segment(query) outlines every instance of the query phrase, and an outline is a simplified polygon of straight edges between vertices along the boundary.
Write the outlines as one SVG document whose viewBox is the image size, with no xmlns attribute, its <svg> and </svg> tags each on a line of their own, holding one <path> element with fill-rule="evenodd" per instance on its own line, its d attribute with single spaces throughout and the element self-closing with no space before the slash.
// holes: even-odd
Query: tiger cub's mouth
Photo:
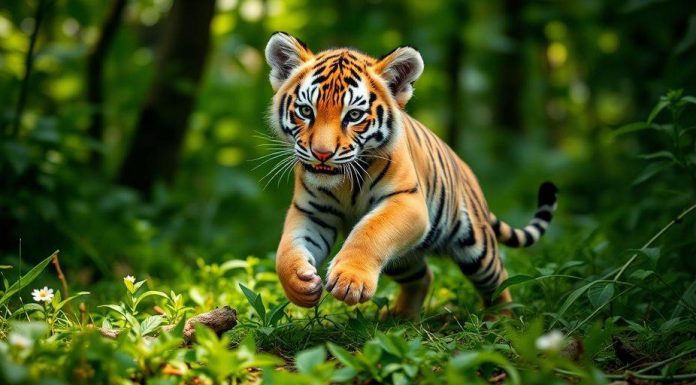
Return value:
<svg viewBox="0 0 696 385">
<path fill-rule="evenodd" d="M 318 164 L 314 165 L 308 164 L 304 164 L 304 167 L 307 171 L 315 173 L 334 175 L 334 174 L 338 174 L 342 171 L 339 168 L 325 164 Z"/>
</svg>

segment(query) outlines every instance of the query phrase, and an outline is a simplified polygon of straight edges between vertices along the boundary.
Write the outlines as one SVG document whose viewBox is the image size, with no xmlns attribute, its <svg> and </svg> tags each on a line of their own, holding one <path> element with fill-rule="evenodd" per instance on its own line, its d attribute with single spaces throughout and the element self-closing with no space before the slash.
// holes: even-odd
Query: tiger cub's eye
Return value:
<svg viewBox="0 0 696 385">
<path fill-rule="evenodd" d="M 299 111 L 299 112 L 301 116 L 307 119 L 311 119 L 313 115 L 313 111 L 311 107 L 306 105 L 300 106 Z"/>
<path fill-rule="evenodd" d="M 364 112 L 356 109 L 353 109 L 348 112 L 346 116 L 349 119 L 346 119 L 352 122 L 358 121 L 364 114 Z"/>
</svg>

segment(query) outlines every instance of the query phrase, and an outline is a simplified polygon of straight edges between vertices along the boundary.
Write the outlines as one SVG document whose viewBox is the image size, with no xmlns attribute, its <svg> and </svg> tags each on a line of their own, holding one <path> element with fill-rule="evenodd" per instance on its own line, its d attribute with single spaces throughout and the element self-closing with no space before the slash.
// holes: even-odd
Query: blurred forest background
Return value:
<svg viewBox="0 0 696 385">
<path fill-rule="evenodd" d="M 304 40 L 314 52 L 334 46 L 351 46 L 377 57 L 402 44 L 418 47 L 427 67 L 406 110 L 445 139 L 476 172 L 493 210 L 511 223 L 523 224 L 533 211 L 537 186 L 544 180 L 553 180 L 561 189 L 558 219 L 544 243 L 566 245 L 553 248 L 548 260 L 570 259 L 563 254 L 587 254 L 575 258 L 609 257 L 614 267 L 626 259 L 624 250 L 638 247 L 695 201 L 693 124 L 694 110 L 663 109 L 654 121 L 662 125 L 677 121 L 687 132 L 683 143 L 656 129 L 616 136 L 617 127 L 648 119 L 652 109 L 671 89 L 683 89 L 683 95 L 696 95 L 696 3 L 689 1 L 635 0 L 534 1 L 512 0 L 430 1 L 188 0 L 5 0 L 0 8 L 0 263 L 18 264 L 20 237 L 25 268 L 59 249 L 73 284 L 80 286 L 132 272 L 169 279 L 198 265 L 253 255 L 266 258 L 275 251 L 291 192 L 291 181 L 259 182 L 272 165 L 255 168 L 265 153 L 266 115 L 272 93 L 262 52 L 272 31 L 284 30 Z M 688 218 L 663 238 L 660 262 L 672 281 L 695 276 L 695 220 Z"/>
</svg>

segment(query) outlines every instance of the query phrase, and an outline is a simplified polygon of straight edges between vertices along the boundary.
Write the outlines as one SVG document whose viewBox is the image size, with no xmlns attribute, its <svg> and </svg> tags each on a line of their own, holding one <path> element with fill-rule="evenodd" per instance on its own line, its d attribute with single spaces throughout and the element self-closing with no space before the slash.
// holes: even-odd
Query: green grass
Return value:
<svg viewBox="0 0 696 385">
<path fill-rule="evenodd" d="M 693 291 L 678 297 L 652 292 L 651 284 L 664 280 L 656 273 L 639 268 L 647 263 L 651 244 L 675 225 L 673 221 L 643 247 L 615 262 L 616 268 L 599 275 L 588 274 L 592 266 L 578 261 L 550 262 L 524 274 L 513 274 L 509 281 L 515 298 L 513 318 L 485 322 L 479 298 L 451 261 L 441 258 L 430 259 L 436 279 L 419 322 L 379 321 L 380 310 L 392 300 L 397 285 L 383 278 L 375 300 L 359 307 L 348 307 L 326 294 L 315 309 L 301 309 L 287 303 L 272 268 L 273 260 L 253 258 L 203 266 L 171 287 L 156 286 L 147 280 L 132 283 L 125 279 L 120 283 L 123 296 L 84 311 L 68 311 L 66 304 L 76 305 L 76 299 L 66 303 L 56 299 L 48 304 L 31 303 L 20 308 L 5 307 L 2 324 L 6 340 L 0 347 L 1 374 L 7 384 L 38 383 L 230 383 L 262 380 L 266 383 L 362 383 L 367 380 L 388 383 L 520 383 L 524 384 L 573 383 L 602 383 L 621 378 L 660 381 L 695 381 L 696 342 L 684 337 L 693 334 L 695 312 Z M 193 347 L 181 347 L 181 331 L 162 332 L 162 325 L 180 323 L 185 316 L 227 304 L 238 310 L 239 324 L 220 338 L 203 329 L 198 329 L 198 341 Z M 658 321 L 634 318 L 625 310 L 636 296 L 654 295 L 671 304 L 673 318 Z M 558 346 L 542 349 L 535 347 L 541 335 L 555 329 L 566 333 Z M 532 254 L 553 255 L 564 245 L 544 245 L 542 252 L 510 252 L 507 258 L 511 264 Z M 99 336 L 93 325 L 126 331 L 115 341 Z M 23 286 L 30 285 L 37 274 L 26 274 Z M 152 308 L 156 305 L 165 310 L 159 315 Z M 688 219 L 689 210 L 678 221 Z"/>
</svg>

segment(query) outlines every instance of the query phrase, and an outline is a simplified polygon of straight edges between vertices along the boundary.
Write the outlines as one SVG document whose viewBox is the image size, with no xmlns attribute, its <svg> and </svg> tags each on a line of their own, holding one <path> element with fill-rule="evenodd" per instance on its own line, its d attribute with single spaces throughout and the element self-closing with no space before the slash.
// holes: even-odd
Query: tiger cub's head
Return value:
<svg viewBox="0 0 696 385">
<path fill-rule="evenodd" d="M 354 50 L 343 48 L 327 50 L 316 54 L 312 53 L 303 42 L 286 33 L 276 32 L 270 39 L 265 50 L 266 60 L 271 67 L 270 82 L 275 92 L 271 114 L 271 124 L 281 138 L 292 145 L 296 157 L 302 164 L 313 180 L 320 184 L 335 184 L 343 178 L 342 174 L 357 172 L 362 167 L 361 163 L 388 151 L 402 130 L 399 115 L 400 111 L 412 96 L 412 84 L 421 74 L 424 66 L 420 53 L 411 47 L 401 47 L 378 59 L 373 58 Z"/>
</svg>

